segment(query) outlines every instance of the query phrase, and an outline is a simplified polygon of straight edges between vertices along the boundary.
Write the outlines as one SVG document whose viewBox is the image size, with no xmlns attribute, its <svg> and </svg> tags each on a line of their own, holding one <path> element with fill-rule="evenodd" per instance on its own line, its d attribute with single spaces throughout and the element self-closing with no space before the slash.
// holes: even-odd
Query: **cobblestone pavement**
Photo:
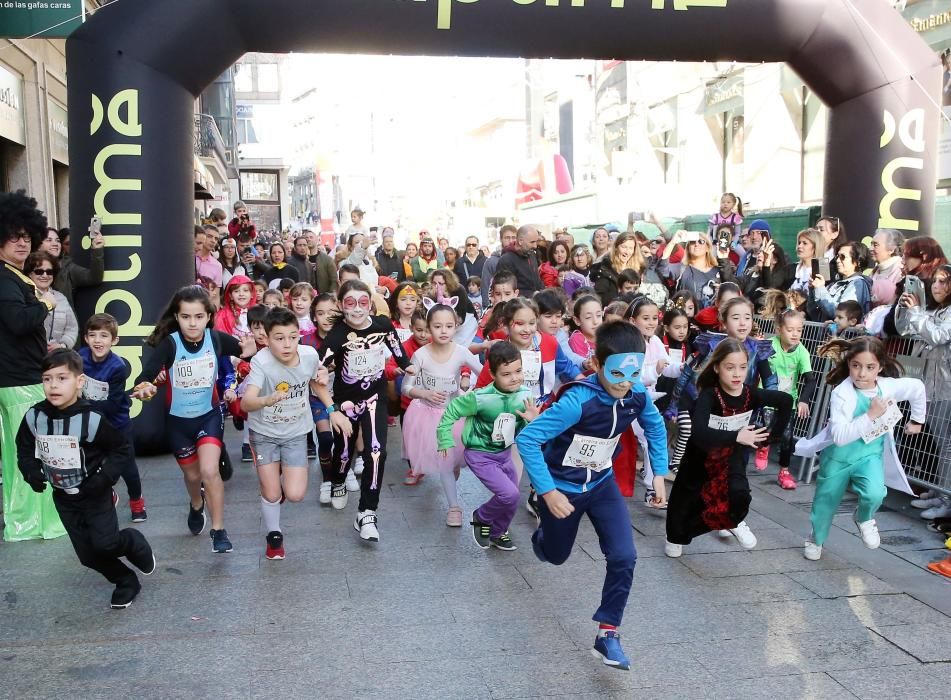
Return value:
<svg viewBox="0 0 951 700">
<path fill-rule="evenodd" d="M 845 504 L 820 562 L 807 562 L 801 554 L 812 487 L 786 493 L 773 484 L 774 470 L 754 476 L 753 512 L 748 521 L 760 542 L 753 552 L 710 534 L 697 540 L 678 561 L 663 556 L 664 516 L 635 500 L 630 505 L 639 557 L 622 637 L 634 667 L 629 673 L 605 668 L 589 654 L 595 628 L 589 617 L 597 606 L 604 568 L 595 533 L 586 523 L 570 561 L 558 568 L 536 561 L 529 542 L 534 520 L 521 508 L 511 530 L 518 552 L 481 551 L 466 529 L 447 528 L 439 480 L 428 478 L 415 488 L 401 485 L 405 463 L 393 457 L 380 507 L 381 543 L 362 544 L 352 527 L 356 498 L 343 513 L 319 506 L 314 482 L 305 503 L 284 506 L 287 560 L 266 561 L 256 478 L 233 449 L 237 473 L 227 487 L 226 525 L 236 550 L 228 555 L 213 555 L 207 533 L 192 538 L 185 527 L 186 497 L 179 471 L 171 457 L 141 459 L 149 522 L 138 525 L 155 549 L 159 566 L 130 610 L 109 611 L 110 584 L 78 563 L 67 540 L 0 544 L 0 692 L 5 697 L 110 697 L 451 698 L 934 698 L 951 696 L 951 582 L 926 572 L 922 565 L 942 555 L 942 541 L 928 531 L 904 498 L 891 497 L 879 518 L 883 548 L 865 550 Z M 486 497 L 482 485 L 465 471 L 459 486 L 466 513 Z M 399 436 L 391 430 L 390 455 L 399 456 Z M 129 517 L 120 483 L 120 517 Z"/>
</svg>

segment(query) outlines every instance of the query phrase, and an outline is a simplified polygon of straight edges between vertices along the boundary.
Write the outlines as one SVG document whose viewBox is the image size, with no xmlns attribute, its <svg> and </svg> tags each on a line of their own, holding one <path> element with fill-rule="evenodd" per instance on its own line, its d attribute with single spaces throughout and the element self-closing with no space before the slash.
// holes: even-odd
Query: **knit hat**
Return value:
<svg viewBox="0 0 951 700">
<path fill-rule="evenodd" d="M 752 231 L 756 230 L 771 233 L 771 229 L 768 223 L 764 220 L 760 219 L 756 219 L 750 223 L 747 230 Z"/>
</svg>

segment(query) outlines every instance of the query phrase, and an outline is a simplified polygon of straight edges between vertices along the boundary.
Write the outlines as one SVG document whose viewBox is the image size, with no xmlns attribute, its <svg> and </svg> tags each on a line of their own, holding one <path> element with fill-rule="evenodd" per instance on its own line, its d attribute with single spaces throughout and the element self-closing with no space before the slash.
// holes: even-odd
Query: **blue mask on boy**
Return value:
<svg viewBox="0 0 951 700">
<path fill-rule="evenodd" d="M 611 355 L 605 360 L 604 367 L 604 376 L 609 383 L 618 384 L 625 382 L 637 383 L 639 381 L 640 373 L 644 358 L 644 353 L 621 353 Z"/>
</svg>

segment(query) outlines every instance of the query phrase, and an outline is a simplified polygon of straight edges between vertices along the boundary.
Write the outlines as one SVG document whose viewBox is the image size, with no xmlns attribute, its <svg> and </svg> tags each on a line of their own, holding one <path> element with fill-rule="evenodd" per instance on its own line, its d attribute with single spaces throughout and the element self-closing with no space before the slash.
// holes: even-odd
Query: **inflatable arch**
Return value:
<svg viewBox="0 0 951 700">
<path fill-rule="evenodd" d="M 246 52 L 319 52 L 700 61 L 786 62 L 830 108 L 823 207 L 848 222 L 855 235 L 868 235 L 879 225 L 925 234 L 931 230 L 934 204 L 941 76 L 937 57 L 885 0 L 298 0 L 124 0 L 99 11 L 67 40 L 70 151 L 70 219 L 77 224 L 99 214 L 106 240 L 105 288 L 78 294 L 80 316 L 105 309 L 121 320 L 119 350 L 138 373 L 144 351 L 143 340 L 175 289 L 193 280 L 192 209 L 193 103 L 202 90 Z M 137 444 L 142 451 L 163 449 L 161 407 L 150 404 L 136 422 Z M 75 258 L 84 264 L 88 255 L 76 225 Z"/>
</svg>

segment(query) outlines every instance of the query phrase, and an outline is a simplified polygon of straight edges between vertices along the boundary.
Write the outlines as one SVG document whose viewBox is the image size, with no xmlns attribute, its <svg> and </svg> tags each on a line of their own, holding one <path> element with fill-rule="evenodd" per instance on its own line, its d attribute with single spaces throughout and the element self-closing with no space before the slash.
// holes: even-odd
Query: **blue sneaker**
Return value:
<svg viewBox="0 0 951 700">
<path fill-rule="evenodd" d="M 630 670 L 630 662 L 624 653 L 620 643 L 620 634 L 612 629 L 598 634 L 592 651 L 592 655 L 601 659 L 605 665 L 622 670 Z"/>
</svg>

